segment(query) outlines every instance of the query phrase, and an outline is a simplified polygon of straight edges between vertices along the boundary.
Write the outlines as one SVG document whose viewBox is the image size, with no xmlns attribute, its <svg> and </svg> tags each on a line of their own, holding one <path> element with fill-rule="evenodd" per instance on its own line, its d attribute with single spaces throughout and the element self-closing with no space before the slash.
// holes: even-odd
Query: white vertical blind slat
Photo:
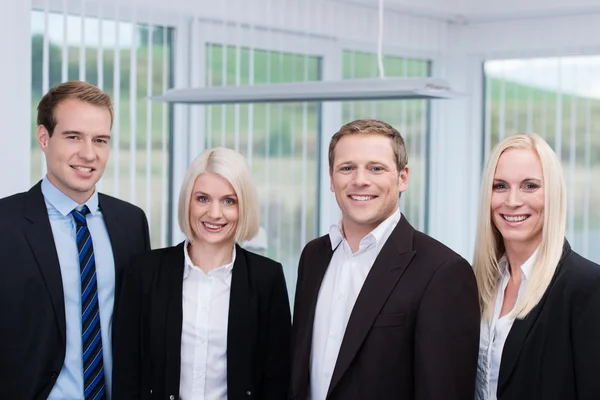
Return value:
<svg viewBox="0 0 600 400">
<path fill-rule="evenodd" d="M 137 62 L 137 47 L 138 37 L 137 8 L 132 3 L 132 40 L 130 52 L 130 74 L 129 107 L 130 126 L 129 167 L 129 201 L 135 204 L 137 200 L 136 179 L 137 149 Z"/>
</svg>

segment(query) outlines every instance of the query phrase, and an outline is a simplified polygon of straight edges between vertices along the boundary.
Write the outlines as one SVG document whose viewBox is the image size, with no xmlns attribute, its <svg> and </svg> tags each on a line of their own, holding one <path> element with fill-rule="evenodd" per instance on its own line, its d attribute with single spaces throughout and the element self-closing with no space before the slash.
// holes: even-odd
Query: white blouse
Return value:
<svg viewBox="0 0 600 400">
<path fill-rule="evenodd" d="M 499 266 L 501 273 L 493 311 L 491 318 L 486 321 L 482 319 L 481 328 L 476 387 L 476 400 L 496 400 L 499 373 L 503 348 L 509 333 L 515 320 L 512 314 L 512 310 L 503 316 L 499 317 L 504 299 L 504 293 L 510 278 L 509 266 L 505 254 L 499 262 Z M 523 277 L 519 289 L 516 303 L 518 303 L 527 284 L 527 281 L 530 276 L 531 266 L 537 252 L 537 249 L 533 254 L 521 267 Z"/>
<path fill-rule="evenodd" d="M 184 248 L 185 263 L 184 268 L 182 301 L 183 313 L 181 347 L 180 400 L 223 400 L 227 398 L 227 337 L 229 304 L 233 265 L 236 258 L 235 246 L 233 249 L 232 262 L 206 273 L 192 263 L 187 250 L 188 242 L 186 241 Z"/>
</svg>

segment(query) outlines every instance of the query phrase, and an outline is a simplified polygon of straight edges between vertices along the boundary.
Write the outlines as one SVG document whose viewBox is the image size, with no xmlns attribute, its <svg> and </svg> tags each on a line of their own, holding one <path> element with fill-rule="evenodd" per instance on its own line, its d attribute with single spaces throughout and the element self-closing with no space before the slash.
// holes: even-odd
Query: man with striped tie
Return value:
<svg viewBox="0 0 600 400">
<path fill-rule="evenodd" d="M 56 85 L 43 97 L 38 106 L 36 138 L 45 156 L 47 175 L 27 192 L 0 199 L 0 382 L 0 399 L 17 399 L 84 400 L 111 399 L 112 361 L 111 343 L 113 311 L 120 281 L 131 256 L 150 249 L 148 226 L 144 212 L 131 204 L 97 192 L 96 184 L 102 176 L 109 157 L 113 111 L 111 98 L 95 86 L 84 82 L 72 81 Z"/>
</svg>

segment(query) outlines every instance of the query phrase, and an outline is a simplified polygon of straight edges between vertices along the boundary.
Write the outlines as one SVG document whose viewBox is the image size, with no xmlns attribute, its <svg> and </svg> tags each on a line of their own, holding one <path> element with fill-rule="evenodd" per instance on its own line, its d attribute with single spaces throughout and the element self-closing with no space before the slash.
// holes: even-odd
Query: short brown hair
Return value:
<svg viewBox="0 0 600 400">
<path fill-rule="evenodd" d="M 354 134 L 373 134 L 385 136 L 391 139 L 398 171 L 401 171 L 408 164 L 408 157 L 404 141 L 400 133 L 390 125 L 382 121 L 371 119 L 363 119 L 350 122 L 341 127 L 339 131 L 334 134 L 330 142 L 328 155 L 329 159 L 329 170 L 333 171 L 334 155 L 334 151 L 337 144 L 342 137 Z"/>
<path fill-rule="evenodd" d="M 55 113 L 56 107 L 63 101 L 69 99 L 77 99 L 95 106 L 107 108 L 110 114 L 111 120 L 111 129 L 112 127 L 114 113 L 112 101 L 109 95 L 104 92 L 97 87 L 89 83 L 81 81 L 67 81 L 51 88 L 42 98 L 37 108 L 37 126 L 43 125 L 51 137 L 56 126 Z"/>
</svg>

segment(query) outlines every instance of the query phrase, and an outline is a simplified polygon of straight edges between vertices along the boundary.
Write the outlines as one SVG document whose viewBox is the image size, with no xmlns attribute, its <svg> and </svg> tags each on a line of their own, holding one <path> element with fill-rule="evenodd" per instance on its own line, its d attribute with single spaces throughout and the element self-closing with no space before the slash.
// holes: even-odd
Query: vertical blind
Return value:
<svg viewBox="0 0 600 400">
<path fill-rule="evenodd" d="M 343 123 L 357 119 L 370 118 L 379 119 L 388 123 L 398 130 L 404 138 L 409 161 L 409 186 L 400 199 L 400 209 L 414 227 L 425 232 L 427 225 L 426 217 L 427 205 L 427 159 L 428 107 L 429 103 L 425 100 L 389 100 L 391 101 L 343 102 Z M 343 79 L 362 78 L 378 77 L 377 60 L 376 54 L 346 50 L 343 54 Z M 430 62 L 425 60 L 387 55 L 383 59 L 386 76 L 393 77 L 430 77 Z"/>
<path fill-rule="evenodd" d="M 36 122 L 36 108 L 42 96 L 54 85 L 69 80 L 83 80 L 98 86 L 112 97 L 115 109 L 112 137 L 111 156 L 103 177 L 97 186 L 100 191 L 133 203 L 144 209 L 148 218 L 153 247 L 166 246 L 168 238 L 167 214 L 169 167 L 169 111 L 166 104 L 149 101 L 148 96 L 161 93 L 172 85 L 172 68 L 171 51 L 174 28 L 152 22 L 151 18 L 143 21 L 137 20 L 137 12 L 127 12 L 128 19 L 122 18 L 120 6 L 107 6 L 97 3 L 93 10 L 87 9 L 84 1 L 78 10 L 69 10 L 67 1 L 62 1 L 63 9 L 50 11 L 47 6 L 42 10 L 33 10 L 31 14 L 32 38 L 32 117 L 31 180 L 34 184 L 46 174 L 44 158 L 35 138 Z M 107 12 L 111 13 L 111 18 L 104 17 Z"/>
<path fill-rule="evenodd" d="M 245 156 L 251 168 L 258 190 L 261 208 L 261 234 L 245 246 L 282 262 L 290 288 L 294 288 L 295 274 L 300 253 L 306 242 L 317 235 L 318 196 L 317 188 L 319 105 L 315 103 L 297 103 L 275 104 L 214 105 L 205 107 L 206 120 L 205 148 L 224 146 L 237 150 Z M 320 58 L 311 55 L 216 43 L 208 43 L 206 47 L 206 86 L 239 85 L 317 80 L 320 75 Z"/>
</svg>

